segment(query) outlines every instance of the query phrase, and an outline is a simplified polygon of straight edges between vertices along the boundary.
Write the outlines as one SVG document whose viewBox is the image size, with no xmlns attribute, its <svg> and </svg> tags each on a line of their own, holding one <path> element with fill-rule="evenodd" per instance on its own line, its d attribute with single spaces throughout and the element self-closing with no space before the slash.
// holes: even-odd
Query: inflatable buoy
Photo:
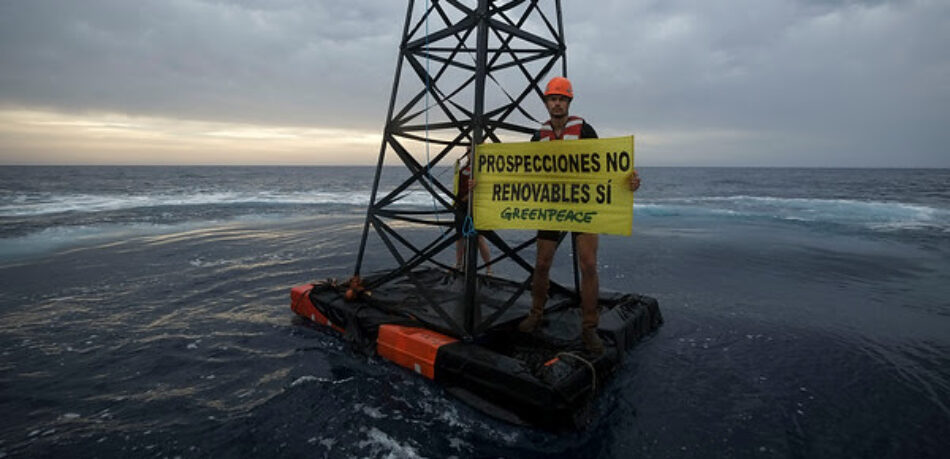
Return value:
<svg viewBox="0 0 950 459">
<path fill-rule="evenodd" d="M 518 332 L 516 327 L 532 307 L 530 295 L 510 300 L 525 290 L 523 282 L 497 277 L 480 276 L 480 307 L 486 316 L 497 315 L 497 320 L 474 340 L 467 340 L 452 322 L 460 309 L 458 299 L 464 294 L 463 276 L 456 271 L 421 267 L 413 270 L 406 277 L 379 282 L 389 274 L 384 272 L 369 274 L 366 279 L 353 278 L 341 283 L 329 282 L 296 286 L 291 291 L 291 308 L 297 314 L 314 323 L 330 327 L 362 350 L 379 356 L 442 385 L 447 391 L 476 408 L 505 421 L 556 430 L 579 428 L 587 424 L 592 397 L 603 390 L 605 380 L 619 369 L 626 351 L 659 327 L 663 320 L 656 299 L 633 293 L 601 291 L 597 302 L 601 312 L 596 332 L 604 339 L 605 352 L 598 356 L 586 354 L 578 337 L 581 308 L 571 291 L 551 289 L 548 302 L 555 306 L 545 309 L 545 322 L 537 332 L 529 334 Z M 436 308 L 445 305 L 449 313 L 440 314 Z"/>
</svg>

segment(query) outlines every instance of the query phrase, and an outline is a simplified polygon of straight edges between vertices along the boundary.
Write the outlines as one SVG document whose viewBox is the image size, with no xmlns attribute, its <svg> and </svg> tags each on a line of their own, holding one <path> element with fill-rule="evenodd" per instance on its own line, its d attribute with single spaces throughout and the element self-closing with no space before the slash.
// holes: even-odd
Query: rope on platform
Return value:
<svg viewBox="0 0 950 459">
<path fill-rule="evenodd" d="M 478 234 L 474 227 L 474 223 L 472 218 L 470 214 L 465 216 L 462 229 L 462 235 L 467 238 L 472 237 Z"/>
<path fill-rule="evenodd" d="M 425 28 L 425 74 L 425 99 L 424 103 L 425 107 L 424 113 L 425 119 L 425 152 L 426 158 L 425 169 L 425 176 L 431 185 L 435 180 L 431 175 L 430 158 L 430 122 L 429 118 L 430 102 L 429 98 L 431 90 L 430 51 L 429 32 L 429 17 L 432 9 L 431 0 L 427 0 L 424 16 Z M 435 197 L 431 195 L 432 209 L 437 222 L 439 222 L 438 210 Z"/>
<path fill-rule="evenodd" d="M 426 72 L 425 81 L 426 90 L 425 93 L 425 108 L 424 112 L 425 116 L 425 153 L 426 157 L 425 170 L 425 176 L 430 184 L 435 183 L 439 178 L 433 177 L 431 171 L 430 142 L 430 128 L 429 111 L 431 107 L 429 98 L 431 90 L 430 49 L 429 34 L 430 36 L 429 20 L 432 10 L 432 4 L 431 0 L 427 0 L 424 16 L 425 28 L 425 68 Z M 438 212 L 438 208 L 435 196 L 431 196 L 433 214 L 437 223 L 441 223 Z M 450 228 L 444 228 L 438 239 L 444 238 L 450 232 Z"/>
<path fill-rule="evenodd" d="M 426 76 L 425 83 L 426 87 L 425 98 L 425 140 L 426 162 L 426 173 L 429 180 L 432 181 L 429 164 L 430 158 L 430 133 L 429 112 L 430 106 L 429 99 L 429 95 L 431 91 L 430 72 L 430 65 L 429 24 L 429 18 L 431 11 L 431 0 L 426 1 L 425 24 L 425 41 L 426 63 Z M 433 203 L 435 202 L 433 197 Z"/>
<path fill-rule="evenodd" d="M 578 360 L 585 364 L 590 368 L 592 375 L 592 387 L 591 392 L 592 394 L 596 392 L 596 371 L 594 366 L 592 362 L 586 359 L 575 353 L 571 352 L 559 352 L 555 357 L 563 357 L 568 356 Z"/>
</svg>

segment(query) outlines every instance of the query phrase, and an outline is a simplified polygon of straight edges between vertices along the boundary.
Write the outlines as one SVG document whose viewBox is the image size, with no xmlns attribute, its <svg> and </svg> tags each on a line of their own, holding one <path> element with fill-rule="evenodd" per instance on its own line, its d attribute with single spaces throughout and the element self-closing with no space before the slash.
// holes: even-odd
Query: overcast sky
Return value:
<svg viewBox="0 0 950 459">
<path fill-rule="evenodd" d="M 385 0 L 0 0 L 0 164 L 373 164 L 378 151 L 407 2 Z M 571 111 L 584 116 L 604 136 L 636 134 L 638 165 L 757 166 L 950 167 L 950 5 L 949 1 L 696 0 L 563 1 L 569 70 L 577 94 Z"/>
</svg>

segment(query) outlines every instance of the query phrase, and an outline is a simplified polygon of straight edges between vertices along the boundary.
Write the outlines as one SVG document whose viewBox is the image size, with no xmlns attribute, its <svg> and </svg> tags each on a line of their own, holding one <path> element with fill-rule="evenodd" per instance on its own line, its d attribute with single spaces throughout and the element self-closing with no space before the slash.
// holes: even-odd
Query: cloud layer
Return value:
<svg viewBox="0 0 950 459">
<path fill-rule="evenodd" d="M 564 1 L 569 70 L 578 93 L 572 110 L 590 120 L 603 135 L 637 134 L 639 163 L 650 165 L 898 166 L 949 167 L 950 71 L 950 3 L 938 1 L 822 1 L 734 0 L 729 2 L 604 0 L 594 4 Z M 200 0 L 33 0 L 0 2 L 0 109 L 13 113 L 45 111 L 78 118 L 103 115 L 256 126 L 262 129 L 322 129 L 335 132 L 378 133 L 384 120 L 406 4 L 392 1 Z M 30 138 L 8 133 L 5 138 L 17 137 L 17 147 L 0 138 L 0 162 L 14 162 Z M 350 162 L 373 163 L 377 148 L 367 148 L 366 155 L 348 156 Z M 41 147 L 29 154 L 43 155 Z"/>
</svg>

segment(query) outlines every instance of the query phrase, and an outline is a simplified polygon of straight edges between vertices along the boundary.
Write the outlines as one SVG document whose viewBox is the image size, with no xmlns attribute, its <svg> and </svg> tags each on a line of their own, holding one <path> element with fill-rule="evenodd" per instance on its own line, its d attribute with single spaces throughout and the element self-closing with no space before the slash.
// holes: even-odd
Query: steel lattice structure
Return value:
<svg viewBox="0 0 950 459">
<path fill-rule="evenodd" d="M 412 269 L 429 262 L 446 269 L 452 268 L 434 259 L 461 237 L 454 229 L 455 206 L 452 179 L 444 180 L 433 171 L 444 170 L 467 148 L 484 142 L 525 141 L 540 123 L 521 105 L 541 109 L 539 83 L 559 68 L 560 74 L 567 75 L 560 0 L 523 0 L 491 1 L 431 0 L 417 3 L 409 0 L 386 121 L 354 275 L 359 275 L 363 264 L 367 240 L 371 230 L 382 240 L 398 266 L 366 287 L 371 288 L 403 276 L 412 277 Z M 460 300 L 464 318 L 460 324 L 432 300 L 430 305 L 449 323 L 457 337 L 472 338 L 489 327 L 502 311 L 481 321 L 476 280 L 476 237 L 467 237 L 465 291 Z M 492 262 L 507 258 L 523 268 L 529 276 L 509 305 L 529 287 L 533 265 L 518 255 L 521 250 L 532 245 L 535 238 L 512 247 L 494 232 L 481 232 L 501 253 Z M 404 238 L 392 225 L 398 221 L 433 226 L 432 239 L 421 243 Z M 380 192 L 381 175 L 395 156 L 405 177 L 389 191 Z M 432 210 L 413 208 L 402 201 L 414 190 L 431 197 Z M 426 298 L 426 286 L 417 282 L 420 294 Z"/>
</svg>

